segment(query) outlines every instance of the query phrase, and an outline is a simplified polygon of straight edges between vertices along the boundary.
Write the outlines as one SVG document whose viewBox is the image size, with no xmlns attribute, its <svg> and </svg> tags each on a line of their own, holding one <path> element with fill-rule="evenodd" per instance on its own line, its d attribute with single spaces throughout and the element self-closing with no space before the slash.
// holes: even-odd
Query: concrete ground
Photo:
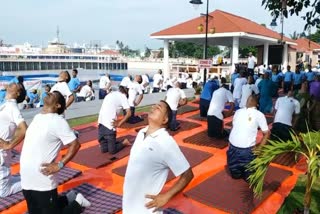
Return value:
<svg viewBox="0 0 320 214">
<path fill-rule="evenodd" d="M 66 115 L 66 119 L 69 119 L 98 114 L 103 100 L 100 100 L 96 99 L 96 100 L 85 102 L 81 102 L 73 103 L 67 110 L 65 114 Z M 144 94 L 144 97 L 142 101 L 139 106 L 144 106 L 151 105 L 165 98 L 166 92 L 159 92 L 161 93 L 149 94 Z M 33 117 L 41 111 L 41 108 L 32 108 L 34 109 L 30 109 L 22 110 L 22 113 L 28 125 L 32 121 Z M 185 93 L 188 99 L 189 98 L 194 97 L 194 89 L 184 89 Z"/>
</svg>

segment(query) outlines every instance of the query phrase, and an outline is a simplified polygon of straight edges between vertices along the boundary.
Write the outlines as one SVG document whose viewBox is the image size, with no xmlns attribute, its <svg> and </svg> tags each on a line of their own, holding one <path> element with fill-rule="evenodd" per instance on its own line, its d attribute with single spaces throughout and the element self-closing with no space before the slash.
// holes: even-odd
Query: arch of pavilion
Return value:
<svg viewBox="0 0 320 214">
<path fill-rule="evenodd" d="M 208 33 L 208 45 L 215 45 L 232 47 L 231 56 L 231 63 L 232 69 L 239 61 L 239 46 L 254 46 L 258 47 L 258 54 L 257 58 L 258 64 L 263 64 L 267 65 L 270 63 L 286 65 L 295 63 L 295 57 L 289 57 L 289 49 L 293 48 L 297 45 L 294 40 L 292 40 L 284 36 L 281 43 L 281 34 L 267 28 L 248 19 L 219 10 L 216 10 L 208 14 L 210 15 L 208 29 L 212 28 L 216 32 L 212 33 Z M 179 41 L 190 42 L 200 44 L 204 44 L 205 40 L 205 29 L 203 32 L 199 32 L 198 27 L 202 23 L 205 27 L 205 22 L 203 17 L 198 17 L 184 22 L 168 28 L 151 34 L 151 38 L 163 40 L 164 44 L 164 56 L 163 60 L 164 64 L 164 75 L 169 76 L 170 69 L 169 62 L 169 42 L 174 41 Z M 271 62 L 274 57 L 280 50 L 280 63 Z M 211 58 L 213 56 L 207 56 Z"/>
</svg>

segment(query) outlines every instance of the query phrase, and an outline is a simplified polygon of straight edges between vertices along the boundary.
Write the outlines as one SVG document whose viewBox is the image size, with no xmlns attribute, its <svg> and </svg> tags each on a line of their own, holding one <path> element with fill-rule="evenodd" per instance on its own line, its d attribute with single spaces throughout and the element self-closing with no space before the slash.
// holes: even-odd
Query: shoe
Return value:
<svg viewBox="0 0 320 214">
<path fill-rule="evenodd" d="M 87 207 L 91 206 L 91 203 L 80 193 L 78 193 L 76 197 L 75 201 L 78 202 L 81 207 Z"/>
<path fill-rule="evenodd" d="M 75 191 L 72 190 L 70 191 L 66 194 L 67 199 L 69 204 L 75 200 L 77 195 L 75 192 Z"/>
</svg>

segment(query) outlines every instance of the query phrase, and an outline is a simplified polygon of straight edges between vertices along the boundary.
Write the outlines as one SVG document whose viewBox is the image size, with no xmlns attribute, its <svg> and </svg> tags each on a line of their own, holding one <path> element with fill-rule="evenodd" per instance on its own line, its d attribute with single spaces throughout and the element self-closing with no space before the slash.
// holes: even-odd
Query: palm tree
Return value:
<svg viewBox="0 0 320 214">
<path fill-rule="evenodd" d="M 295 31 L 294 30 L 293 34 L 290 34 L 290 38 L 294 40 L 296 40 L 302 37 L 302 34 L 298 33 Z"/>
<path fill-rule="evenodd" d="M 256 197 L 261 196 L 263 188 L 264 178 L 267 172 L 268 166 L 275 157 L 283 153 L 289 152 L 293 152 L 297 155 L 301 155 L 305 157 L 307 164 L 307 171 L 306 188 L 304 198 L 304 214 L 309 214 L 310 207 L 311 201 L 311 191 L 312 187 L 315 182 L 320 176 L 320 131 L 310 131 L 306 133 L 296 134 L 291 134 L 293 140 L 285 142 L 281 140 L 275 141 L 269 141 L 269 143 L 262 146 L 254 151 L 257 156 L 248 166 L 248 169 L 254 173 L 249 176 L 250 187 L 253 187 L 253 191 Z"/>
</svg>

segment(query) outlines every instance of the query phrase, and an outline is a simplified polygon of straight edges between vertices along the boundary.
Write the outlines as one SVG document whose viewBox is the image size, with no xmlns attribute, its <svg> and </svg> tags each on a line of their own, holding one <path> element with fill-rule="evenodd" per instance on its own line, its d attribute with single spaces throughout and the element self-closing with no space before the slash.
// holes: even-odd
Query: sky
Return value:
<svg viewBox="0 0 320 214">
<path fill-rule="evenodd" d="M 71 45 L 75 43 L 81 44 L 93 41 L 100 41 L 102 45 L 114 45 L 117 40 L 121 41 L 130 48 L 143 50 L 146 46 L 150 48 L 158 48 L 163 46 L 162 41 L 151 39 L 150 34 L 199 16 L 201 12 L 204 13 L 206 8 L 204 3 L 198 10 L 194 9 L 188 0 L 22 0 L 11 0 L 9 1 L 2 1 L 1 5 L 0 22 L 0 39 L 3 39 L 5 43 L 14 44 L 23 44 L 25 41 L 35 45 L 47 46 L 47 42 L 55 38 L 57 26 L 59 26 L 61 40 L 66 43 Z M 245 17 L 260 24 L 264 23 L 269 26 L 271 22 L 272 18 L 270 14 L 261 4 L 262 0 L 209 0 L 209 11 L 213 11 L 217 9 Z M 285 20 L 284 27 L 284 31 L 287 36 L 295 31 L 302 32 L 304 25 L 304 21 L 298 17 L 291 17 Z M 278 20 L 278 26 L 277 31 L 280 32 L 280 24 Z M 206 0 L 202 1 L 206 4 Z"/>
</svg>

